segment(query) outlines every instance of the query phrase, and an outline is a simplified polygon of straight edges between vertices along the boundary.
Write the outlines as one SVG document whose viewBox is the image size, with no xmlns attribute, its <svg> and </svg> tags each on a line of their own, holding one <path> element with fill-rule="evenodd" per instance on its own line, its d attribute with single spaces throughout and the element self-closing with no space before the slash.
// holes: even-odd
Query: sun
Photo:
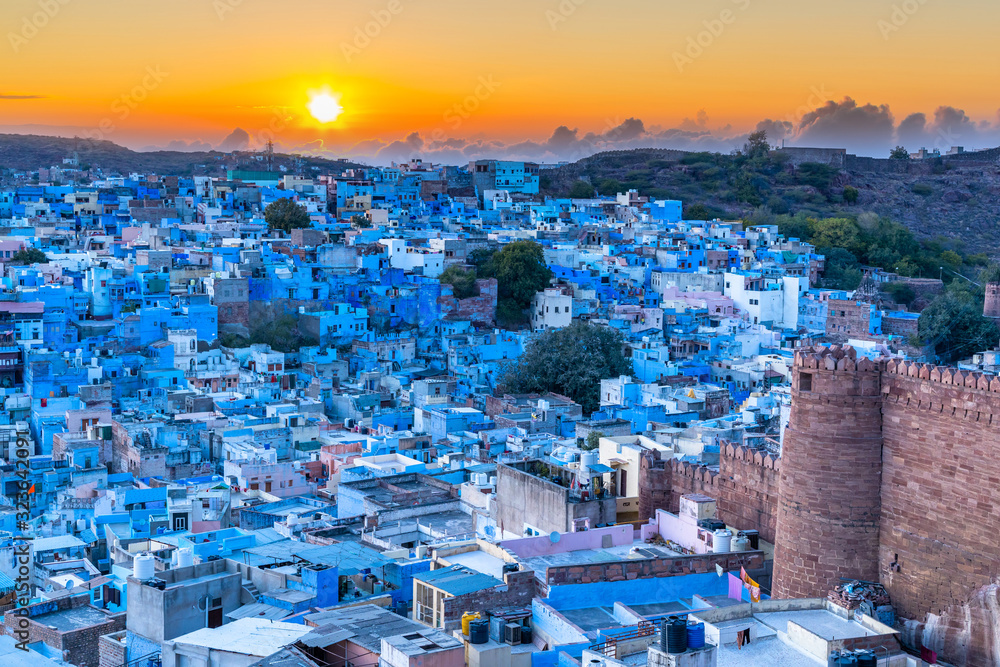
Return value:
<svg viewBox="0 0 1000 667">
<path fill-rule="evenodd" d="M 306 106 L 313 118 L 319 122 L 324 124 L 336 121 L 343 111 L 343 108 L 340 103 L 340 95 L 331 91 L 328 87 L 325 87 L 318 91 L 309 91 L 309 101 Z"/>
</svg>

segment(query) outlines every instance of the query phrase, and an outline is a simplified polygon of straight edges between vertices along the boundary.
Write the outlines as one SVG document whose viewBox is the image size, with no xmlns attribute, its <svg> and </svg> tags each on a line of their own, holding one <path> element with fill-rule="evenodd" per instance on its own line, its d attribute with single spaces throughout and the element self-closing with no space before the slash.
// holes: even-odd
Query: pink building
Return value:
<svg viewBox="0 0 1000 667">
<path fill-rule="evenodd" d="M 725 317 L 733 317 L 737 310 L 733 301 L 721 293 L 712 291 L 695 291 L 683 292 L 673 285 L 663 288 L 661 305 L 668 308 L 670 303 L 682 303 L 691 308 L 700 309 L 707 309 L 709 314 Z"/>
</svg>

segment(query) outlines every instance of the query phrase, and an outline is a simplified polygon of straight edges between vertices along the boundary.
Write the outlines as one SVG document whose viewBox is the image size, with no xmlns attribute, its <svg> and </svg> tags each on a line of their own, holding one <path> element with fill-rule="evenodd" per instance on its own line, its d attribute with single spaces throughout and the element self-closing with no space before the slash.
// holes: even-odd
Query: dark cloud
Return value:
<svg viewBox="0 0 1000 667">
<path fill-rule="evenodd" d="M 865 154 L 877 147 L 886 147 L 892 142 L 895 132 L 893 115 L 887 105 L 876 106 L 871 104 L 860 106 L 851 97 L 845 97 L 841 102 L 829 101 L 823 106 L 803 116 L 799 126 L 799 135 L 796 141 L 800 145 L 846 148 L 852 152 Z"/>
<path fill-rule="evenodd" d="M 217 150 L 228 153 L 235 151 L 246 150 L 250 142 L 250 136 L 246 131 L 240 128 L 235 128 L 219 145 Z"/>
<path fill-rule="evenodd" d="M 757 124 L 755 130 L 760 131 L 762 130 L 766 132 L 770 145 L 780 145 L 783 140 L 792 138 L 794 135 L 794 125 L 789 121 L 766 119 Z"/>
<path fill-rule="evenodd" d="M 49 96 L 43 95 L 26 95 L 6 94 L 0 93 L 0 100 L 26 100 L 45 99 Z"/>
<path fill-rule="evenodd" d="M 896 132 L 896 135 L 898 143 L 913 150 L 927 145 L 927 119 L 925 113 L 913 113 L 900 122 Z"/>
</svg>

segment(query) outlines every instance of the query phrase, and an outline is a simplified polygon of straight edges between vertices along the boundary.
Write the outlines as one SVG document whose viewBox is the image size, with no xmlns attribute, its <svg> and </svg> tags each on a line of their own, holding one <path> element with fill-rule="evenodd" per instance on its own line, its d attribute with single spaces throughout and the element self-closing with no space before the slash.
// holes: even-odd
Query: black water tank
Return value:
<svg viewBox="0 0 1000 667">
<path fill-rule="evenodd" d="M 532 643 L 532 628 L 528 625 L 522 625 L 521 634 L 521 640 L 522 644 L 528 644 Z"/>
<path fill-rule="evenodd" d="M 469 622 L 470 640 L 470 644 L 486 644 L 489 640 L 489 621 L 485 619 L 481 619 L 479 620 L 473 620 Z"/>
<path fill-rule="evenodd" d="M 833 651 L 828 658 L 828 667 L 857 667 L 858 663 L 857 659 L 853 653 L 847 652 Z"/>
<path fill-rule="evenodd" d="M 856 652 L 857 663 L 857 667 L 878 667 L 878 663 L 877 654 L 871 650 L 864 650 Z"/>
<path fill-rule="evenodd" d="M 667 652 L 673 654 L 684 653 L 687 649 L 687 622 L 683 619 L 674 619 L 667 624 Z"/>
</svg>

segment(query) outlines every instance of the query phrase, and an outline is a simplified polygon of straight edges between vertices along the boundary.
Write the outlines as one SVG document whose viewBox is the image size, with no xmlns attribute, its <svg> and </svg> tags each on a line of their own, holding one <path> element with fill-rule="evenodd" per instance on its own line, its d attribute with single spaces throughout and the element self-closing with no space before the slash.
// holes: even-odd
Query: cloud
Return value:
<svg viewBox="0 0 1000 667">
<path fill-rule="evenodd" d="M 228 153 L 247 149 L 250 142 L 250 136 L 246 131 L 240 128 L 236 128 L 218 145 L 218 150 L 222 152 Z"/>
<path fill-rule="evenodd" d="M 422 150 L 425 142 L 418 132 L 414 132 L 407 136 L 405 140 L 392 142 L 378 151 L 377 158 L 387 162 L 404 162 L 420 156 Z"/>
<path fill-rule="evenodd" d="M 899 125 L 896 132 L 897 141 L 905 147 L 908 147 L 914 150 L 919 147 L 925 146 L 927 141 L 927 119 L 925 113 L 913 113 L 906 117 Z"/>
<path fill-rule="evenodd" d="M 654 148 L 728 153 L 744 144 L 751 130 L 713 124 L 706 110 L 699 110 L 693 118 L 686 118 L 673 127 L 651 126 L 638 117 L 609 120 L 602 129 L 587 131 L 569 124 L 558 124 L 547 138 L 528 138 L 504 142 L 481 136 L 469 138 L 452 137 L 428 142 L 416 131 L 398 140 L 376 139 L 363 142 L 340 152 L 374 164 L 405 161 L 416 156 L 432 162 L 460 165 L 473 160 L 486 158 L 535 161 L 545 163 L 579 160 L 602 151 Z M 893 146 L 902 144 L 912 151 L 923 146 L 945 149 L 962 144 L 968 149 L 1000 145 L 1000 110 L 996 118 L 977 122 L 959 108 L 940 106 L 929 119 L 924 113 L 910 113 L 897 125 L 888 105 L 861 104 L 848 97 L 840 101 L 830 101 L 803 116 L 799 122 L 769 118 L 759 121 L 753 129 L 766 131 L 771 145 L 806 146 L 841 148 L 860 155 L 886 157 Z"/>
<path fill-rule="evenodd" d="M 0 100 L 24 100 L 45 99 L 49 97 L 46 95 L 26 95 L 6 94 L 0 93 Z"/>
<path fill-rule="evenodd" d="M 871 104 L 860 106 L 851 97 L 845 97 L 841 102 L 829 101 L 823 106 L 804 115 L 800 122 L 797 143 L 803 145 L 847 148 L 850 152 L 865 153 L 872 150 L 875 146 L 884 147 L 893 141 L 895 130 L 893 115 L 887 105 L 876 106 Z"/>
</svg>

